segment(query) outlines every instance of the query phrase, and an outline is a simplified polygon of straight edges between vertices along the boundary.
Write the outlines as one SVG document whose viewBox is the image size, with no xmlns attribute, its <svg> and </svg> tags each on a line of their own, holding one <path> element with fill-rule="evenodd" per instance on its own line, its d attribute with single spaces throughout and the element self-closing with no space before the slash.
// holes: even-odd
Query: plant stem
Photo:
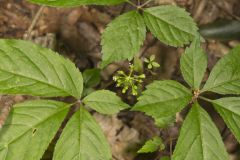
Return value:
<svg viewBox="0 0 240 160">
<path fill-rule="evenodd" d="M 137 8 L 138 8 L 138 6 L 129 0 L 124 1 Z"/>
<path fill-rule="evenodd" d="M 147 5 L 152 1 L 154 0 L 148 0 L 148 1 L 144 3 L 139 7 L 142 8 Z"/>
<path fill-rule="evenodd" d="M 130 69 L 129 78 L 133 75 L 132 74 L 134 69 L 132 68 Z"/>
<path fill-rule="evenodd" d="M 199 98 L 208 102 L 212 102 L 212 100 L 201 96 L 199 96 Z"/>
</svg>

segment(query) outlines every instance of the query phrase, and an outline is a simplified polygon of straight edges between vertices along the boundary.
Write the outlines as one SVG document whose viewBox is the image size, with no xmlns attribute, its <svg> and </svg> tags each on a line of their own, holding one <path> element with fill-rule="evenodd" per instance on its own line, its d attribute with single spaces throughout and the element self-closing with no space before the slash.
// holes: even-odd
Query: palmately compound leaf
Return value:
<svg viewBox="0 0 240 160">
<path fill-rule="evenodd" d="M 0 160 L 40 160 L 48 146 L 54 137 L 60 127 L 61 124 L 68 112 L 70 105 L 65 103 L 47 100 L 34 100 L 21 103 L 14 106 L 10 114 L 8 119 L 0 132 Z"/>
<path fill-rule="evenodd" d="M 92 93 L 86 97 L 84 98 L 83 102 L 91 108 L 95 110 L 100 113 L 105 114 L 115 114 L 122 110 L 129 108 L 130 106 L 123 102 L 122 101 L 115 93 L 107 90 L 100 90 Z"/>
<path fill-rule="evenodd" d="M 52 97 L 61 96 L 73 96 L 79 99 L 81 96 L 83 85 L 82 75 L 72 62 L 62 57 L 56 53 L 48 49 L 41 47 L 30 42 L 19 40 L 0 40 L 0 94 L 24 94 L 36 96 Z"/>
<path fill-rule="evenodd" d="M 139 153 L 150 153 L 154 152 L 158 150 L 164 150 L 165 146 L 163 143 L 162 139 L 159 137 L 155 137 L 150 140 L 148 140 L 138 152 Z"/>
<path fill-rule="evenodd" d="M 176 6 L 170 5 L 162 5 L 164 6 L 160 6 L 149 8 L 144 10 L 143 14 L 145 23 L 152 34 L 158 38 L 161 41 L 168 45 L 175 46 L 182 46 L 185 44 L 187 44 L 194 39 L 194 38 L 197 34 L 197 30 L 198 30 L 194 21 L 193 20 L 185 10 Z"/>
<path fill-rule="evenodd" d="M 146 33 L 146 29 L 143 18 L 142 17 L 137 11 L 131 11 L 120 16 L 111 22 L 105 30 L 102 36 L 102 42 L 101 40 L 103 58 L 102 56 L 103 63 L 102 61 L 102 67 L 104 67 L 109 63 L 128 59 L 129 60 L 130 60 L 139 52 L 140 48 L 143 43 L 145 39 Z"/>
<path fill-rule="evenodd" d="M 53 160 L 111 160 L 111 154 L 109 146 L 105 137 L 100 127 L 92 116 L 82 107 L 81 107 L 79 111 L 77 111 L 69 121 L 56 145 L 56 148 L 55 148 Z"/>
<path fill-rule="evenodd" d="M 132 110 L 144 112 L 146 114 L 153 117 L 156 121 L 160 118 L 165 118 L 170 116 L 174 116 L 177 112 L 181 111 L 191 100 L 192 96 L 191 91 L 186 88 L 179 83 L 175 81 L 170 80 L 167 80 L 163 81 L 156 81 L 151 84 L 147 86 L 147 90 L 143 92 L 143 95 L 138 98 L 138 103 L 134 106 Z"/>
<path fill-rule="evenodd" d="M 209 78 L 206 83 L 203 89 L 203 91 L 210 91 L 221 94 L 240 94 L 240 67 L 239 63 L 240 51 L 240 46 L 238 46 L 231 51 L 221 59 L 219 61 L 214 67 L 210 74 Z"/>
<path fill-rule="evenodd" d="M 195 39 L 189 48 L 186 49 L 184 54 L 182 56 L 180 61 L 181 71 L 184 78 L 189 85 L 194 89 L 199 89 L 200 85 L 207 67 L 207 57 L 200 45 L 200 43 L 199 39 Z"/>
<path fill-rule="evenodd" d="M 172 160 L 229 160 L 228 156 L 223 143 L 219 132 L 217 128 L 206 111 L 199 106 L 199 104 L 195 103 L 186 118 L 181 129 L 179 138 L 173 155 Z"/>
<path fill-rule="evenodd" d="M 230 97 L 228 98 L 222 98 L 217 100 L 213 100 L 212 102 L 214 106 L 214 107 L 218 112 L 224 120 L 227 125 L 233 133 L 239 142 L 240 142 L 240 98 L 238 97 Z"/>
<path fill-rule="evenodd" d="M 52 6 L 57 7 L 74 7 L 82 5 L 114 5 L 119 4 L 125 2 L 125 0 L 27 0 L 30 2 L 42 5 Z"/>
</svg>

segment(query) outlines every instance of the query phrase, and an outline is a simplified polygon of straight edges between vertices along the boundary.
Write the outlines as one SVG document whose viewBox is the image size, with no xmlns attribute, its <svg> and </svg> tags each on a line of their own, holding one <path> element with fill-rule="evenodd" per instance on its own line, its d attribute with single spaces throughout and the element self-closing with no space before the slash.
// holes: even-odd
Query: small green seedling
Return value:
<svg viewBox="0 0 240 160">
<path fill-rule="evenodd" d="M 148 69 L 159 68 L 160 66 L 161 65 L 156 62 L 155 61 L 155 55 L 151 55 L 149 59 L 148 58 L 144 58 L 144 62 L 147 63 L 147 67 Z"/>
</svg>

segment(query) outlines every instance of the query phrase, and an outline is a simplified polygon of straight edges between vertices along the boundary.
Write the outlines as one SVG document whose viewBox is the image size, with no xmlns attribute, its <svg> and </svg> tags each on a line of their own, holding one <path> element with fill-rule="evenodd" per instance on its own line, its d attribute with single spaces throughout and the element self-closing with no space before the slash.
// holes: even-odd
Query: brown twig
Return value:
<svg viewBox="0 0 240 160">
<path fill-rule="evenodd" d="M 200 2 L 198 6 L 194 15 L 194 19 L 197 21 L 198 21 L 201 15 L 207 4 L 207 0 L 204 0 L 200 1 Z"/>
<path fill-rule="evenodd" d="M 8 116 L 13 104 L 14 104 L 13 100 L 10 98 L 9 97 L 9 96 L 0 96 L 0 100 L 1 104 L 0 109 L 0 129 L 2 128 L 5 122 L 8 117 Z"/>
<path fill-rule="evenodd" d="M 41 6 L 34 17 L 28 29 L 26 34 L 24 36 L 25 41 L 26 40 L 30 40 L 31 34 L 31 33 L 33 30 L 36 24 L 39 19 L 44 8 L 44 6 Z"/>
<path fill-rule="evenodd" d="M 5 122 L 8 117 L 9 113 L 11 109 L 11 106 L 4 106 L 1 111 L 0 116 L 0 129 L 1 129 Z"/>
</svg>

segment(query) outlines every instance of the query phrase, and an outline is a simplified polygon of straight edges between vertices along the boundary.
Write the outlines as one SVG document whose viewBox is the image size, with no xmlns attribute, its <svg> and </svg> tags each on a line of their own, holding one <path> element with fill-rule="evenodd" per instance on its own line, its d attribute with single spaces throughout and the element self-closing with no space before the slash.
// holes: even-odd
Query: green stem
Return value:
<svg viewBox="0 0 240 160">
<path fill-rule="evenodd" d="M 137 8 L 138 8 L 138 6 L 129 0 L 124 1 Z"/>
<path fill-rule="evenodd" d="M 204 93 L 205 92 L 207 91 L 204 89 L 202 90 L 200 90 L 200 94 Z"/>
<path fill-rule="evenodd" d="M 201 96 L 199 96 L 199 98 L 208 102 L 212 102 L 212 100 Z"/>
<path fill-rule="evenodd" d="M 144 3 L 139 7 L 142 8 L 147 5 L 152 1 L 154 0 L 148 0 L 148 1 Z"/>
<path fill-rule="evenodd" d="M 134 69 L 135 68 L 131 67 L 129 75 L 129 77 L 131 77 Z"/>
</svg>

